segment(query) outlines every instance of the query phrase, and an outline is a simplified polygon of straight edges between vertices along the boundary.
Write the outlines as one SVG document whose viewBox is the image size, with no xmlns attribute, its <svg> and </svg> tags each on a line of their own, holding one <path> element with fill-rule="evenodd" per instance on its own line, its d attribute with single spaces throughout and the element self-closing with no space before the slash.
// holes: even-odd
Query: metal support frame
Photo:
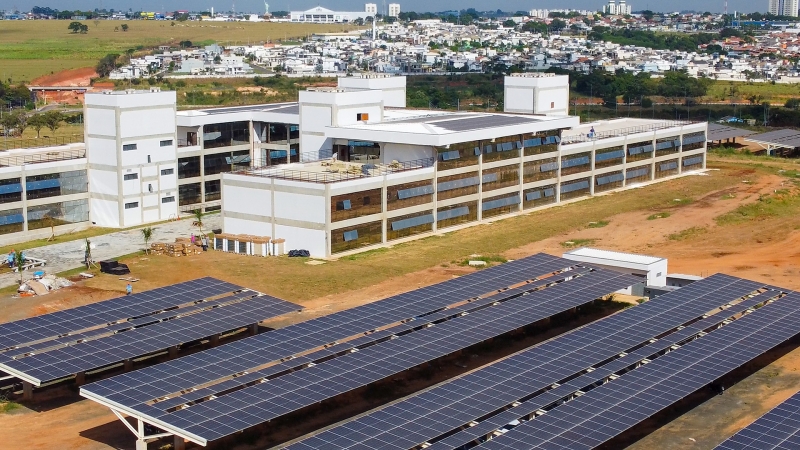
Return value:
<svg viewBox="0 0 800 450">
<path fill-rule="evenodd" d="M 249 334 L 252 336 L 258 334 L 259 326 L 259 324 L 258 323 L 254 323 L 249 326 Z"/>
<path fill-rule="evenodd" d="M 33 400 L 33 386 L 30 382 L 24 381 L 22 382 L 23 388 L 23 400 L 24 400 L 28 401 Z"/>
<path fill-rule="evenodd" d="M 215 347 L 220 344 L 219 343 L 220 338 L 220 334 L 214 334 L 209 337 L 209 343 L 210 347 Z"/>
<path fill-rule="evenodd" d="M 152 439 L 156 439 L 169 436 L 173 436 L 173 433 L 166 432 L 153 435 L 146 435 L 144 429 L 144 423 L 141 419 L 137 419 L 137 425 L 135 429 L 121 413 L 111 407 L 110 409 L 125 426 L 137 437 L 136 446 L 135 445 L 136 450 L 147 450 L 147 440 Z M 175 450 L 181 450 L 185 449 L 185 443 L 184 439 L 177 436 L 175 436 L 175 444 L 177 445 L 179 439 L 183 444 L 179 449 L 176 445 Z"/>
</svg>

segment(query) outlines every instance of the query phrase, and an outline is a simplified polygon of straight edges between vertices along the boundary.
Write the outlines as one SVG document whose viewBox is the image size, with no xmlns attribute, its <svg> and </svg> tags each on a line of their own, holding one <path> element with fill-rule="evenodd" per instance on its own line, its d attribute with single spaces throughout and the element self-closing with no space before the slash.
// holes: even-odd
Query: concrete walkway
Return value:
<svg viewBox="0 0 800 450">
<path fill-rule="evenodd" d="M 27 250 L 21 245 L 15 249 L 25 251 L 26 256 L 43 259 L 47 261 L 44 271 L 53 274 L 83 266 L 84 259 L 85 241 L 79 240 L 67 241 Z M 140 229 L 132 229 L 89 238 L 93 246 L 92 255 L 95 262 L 115 258 L 140 251 L 145 248 Z M 192 226 L 193 219 L 187 217 L 179 221 L 165 223 L 153 226 L 153 236 L 151 243 L 161 242 L 168 243 L 173 243 L 177 237 L 189 237 L 193 232 L 197 234 L 198 228 Z M 220 214 L 213 214 L 203 217 L 203 231 L 207 233 L 212 229 L 221 228 L 222 222 Z M 0 287 L 17 285 L 19 281 L 19 274 L 11 272 L 0 275 Z M 26 271 L 26 278 L 30 277 L 34 270 L 43 270 L 38 268 Z"/>
</svg>

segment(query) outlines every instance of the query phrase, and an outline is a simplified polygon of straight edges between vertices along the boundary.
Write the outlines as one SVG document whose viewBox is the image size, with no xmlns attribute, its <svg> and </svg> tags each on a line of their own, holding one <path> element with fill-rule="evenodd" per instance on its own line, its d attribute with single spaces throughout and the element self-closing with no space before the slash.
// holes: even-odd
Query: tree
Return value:
<svg viewBox="0 0 800 450">
<path fill-rule="evenodd" d="M 101 59 L 96 67 L 96 71 L 100 77 L 108 77 L 112 71 L 117 68 L 117 61 L 119 57 L 119 54 L 108 54 Z"/>
<path fill-rule="evenodd" d="M 54 133 L 60 126 L 61 122 L 65 120 L 64 114 L 59 111 L 49 111 L 44 113 L 44 117 L 46 126 L 48 128 Z"/>
<path fill-rule="evenodd" d="M 202 230 L 203 222 L 203 214 L 201 210 L 196 208 L 193 212 L 194 220 L 192 224 L 193 226 L 197 226 L 199 230 L 199 232 L 202 236 L 204 234 Z"/>
<path fill-rule="evenodd" d="M 507 28 L 515 28 L 517 24 L 514 20 L 510 19 L 507 20 L 503 22 L 503 26 Z"/>
<path fill-rule="evenodd" d="M 786 101 L 784 106 L 789 109 L 797 110 L 800 106 L 800 99 L 796 98 L 792 98 Z"/>
<path fill-rule="evenodd" d="M 149 248 L 148 243 L 152 237 L 154 229 L 151 227 L 147 227 L 140 230 L 145 244 L 145 253 L 148 254 L 149 252 Z"/>
<path fill-rule="evenodd" d="M 127 24 L 123 24 L 122 23 L 121 28 L 123 32 L 127 32 L 129 29 L 129 25 Z"/>
<path fill-rule="evenodd" d="M 20 286 L 23 282 L 23 272 L 25 263 L 25 259 L 22 251 L 16 251 L 14 254 L 14 265 L 17 269 L 20 275 Z"/>
<path fill-rule="evenodd" d="M 25 129 L 28 125 L 28 118 L 26 114 L 22 111 L 17 111 L 17 112 L 4 115 L 0 120 L 0 124 L 2 124 L 7 134 L 13 130 L 18 135 L 22 135 Z"/>
<path fill-rule="evenodd" d="M 41 129 L 47 126 L 46 120 L 43 114 L 36 114 L 31 116 L 28 121 L 28 125 L 35 130 L 37 134 L 37 138 L 39 138 Z"/>
<path fill-rule="evenodd" d="M 566 22 L 560 19 L 555 19 L 551 22 L 550 27 L 555 31 L 557 31 L 562 29 L 566 27 Z"/>
<path fill-rule="evenodd" d="M 82 27 L 85 26 L 81 23 L 82 22 L 74 21 L 68 25 L 68 29 L 71 30 L 73 34 L 77 33 L 82 32 Z"/>
</svg>

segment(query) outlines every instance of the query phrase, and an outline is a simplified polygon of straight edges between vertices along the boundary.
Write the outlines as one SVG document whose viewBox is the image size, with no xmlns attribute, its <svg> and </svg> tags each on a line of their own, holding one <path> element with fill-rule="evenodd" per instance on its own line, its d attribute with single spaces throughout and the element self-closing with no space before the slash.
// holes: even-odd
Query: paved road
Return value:
<svg viewBox="0 0 800 450">
<path fill-rule="evenodd" d="M 62 242 L 28 250 L 21 247 L 15 250 L 24 250 L 27 256 L 48 260 L 45 269 L 47 273 L 57 273 L 83 266 L 85 244 L 84 240 Z M 139 229 L 132 229 L 89 238 L 93 245 L 92 256 L 95 261 L 99 261 L 137 252 L 145 248 Z M 192 232 L 197 233 L 197 227 L 192 227 L 192 218 L 184 218 L 183 220 L 161 224 L 153 226 L 154 230 L 152 242 L 173 243 L 176 237 L 189 237 Z M 207 232 L 212 229 L 221 228 L 222 222 L 219 213 L 204 217 L 203 231 Z M 4 287 L 18 284 L 19 275 L 15 273 L 0 274 L 0 287 Z"/>
</svg>

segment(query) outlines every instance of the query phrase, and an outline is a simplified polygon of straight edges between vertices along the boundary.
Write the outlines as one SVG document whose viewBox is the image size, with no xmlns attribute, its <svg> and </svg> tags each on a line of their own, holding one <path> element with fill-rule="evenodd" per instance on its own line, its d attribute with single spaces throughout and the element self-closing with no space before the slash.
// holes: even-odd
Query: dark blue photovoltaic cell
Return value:
<svg viewBox="0 0 800 450">
<path fill-rule="evenodd" d="M 425 442 L 434 443 L 429 449 L 451 449 L 465 445 L 502 427 L 506 424 L 532 413 L 641 360 L 692 337 L 702 330 L 716 326 L 728 317 L 746 310 L 775 296 L 777 292 L 772 290 L 746 299 L 721 313 L 693 322 L 704 313 L 755 291 L 760 284 L 722 275 L 716 275 L 633 308 L 629 309 L 447 383 L 290 446 L 292 450 L 349 448 L 349 442 L 355 442 L 366 448 L 412 448 Z M 518 403 L 522 399 L 547 388 L 557 382 L 563 385 Z M 597 365 L 619 354 L 630 351 L 627 355 L 611 362 Z M 670 330 L 675 332 L 652 342 L 648 341 Z M 359 432 L 368 425 L 372 429 L 365 435 Z M 461 428 L 465 429 L 448 437 L 443 436 Z M 676 327 L 690 322 L 688 326 L 676 331 Z M 590 366 L 596 370 L 580 375 Z M 333 442 L 348 442 L 341 446 Z M 628 349 L 638 347 L 634 352 Z"/>
<path fill-rule="evenodd" d="M 270 342 L 256 336 L 169 362 L 85 386 L 81 392 L 86 397 L 104 399 L 125 406 L 126 410 L 147 416 L 163 428 L 179 430 L 206 440 L 214 440 L 381 379 L 485 340 L 570 309 L 632 284 L 638 280 L 627 275 L 580 268 L 573 262 L 546 255 L 535 255 L 423 289 L 270 332 Z M 347 351 L 350 340 L 335 343 L 340 339 L 358 335 L 365 344 L 356 352 Z M 311 353 L 312 357 L 292 355 L 327 344 L 331 345 Z M 468 300 L 473 300 L 450 310 L 441 308 Z M 571 271 L 551 276 L 553 272 L 571 267 Z M 334 358 L 314 359 L 332 354 L 328 351 L 336 351 Z M 386 330 L 363 333 L 393 324 Z M 225 377 L 237 373 L 244 374 L 233 378 Z M 545 276 L 541 281 L 524 282 Z M 199 383 L 206 387 L 193 390 Z"/>
<path fill-rule="evenodd" d="M 800 393 L 797 393 L 771 410 L 715 448 L 715 450 L 795 450 L 800 448 Z"/>
<path fill-rule="evenodd" d="M 207 278 L 140 293 L 135 296 L 143 303 L 136 305 L 128 305 L 133 295 L 93 304 L 94 309 L 86 312 L 85 321 L 70 321 L 84 325 L 103 318 L 115 317 L 112 321 L 89 327 L 75 328 L 59 335 L 44 335 L 44 330 L 53 330 L 42 325 L 38 329 L 41 338 L 14 345 L 4 345 L 0 352 L 0 369 L 38 385 L 42 383 L 115 364 L 124 360 L 143 356 L 216 334 L 233 330 L 302 308 L 298 305 L 242 288 L 222 281 Z M 60 317 L 75 317 L 71 309 L 53 315 Z M 5 329 L 13 332 L 15 323 L 5 324 Z M 26 330 L 29 339 L 33 330 Z"/>
</svg>

